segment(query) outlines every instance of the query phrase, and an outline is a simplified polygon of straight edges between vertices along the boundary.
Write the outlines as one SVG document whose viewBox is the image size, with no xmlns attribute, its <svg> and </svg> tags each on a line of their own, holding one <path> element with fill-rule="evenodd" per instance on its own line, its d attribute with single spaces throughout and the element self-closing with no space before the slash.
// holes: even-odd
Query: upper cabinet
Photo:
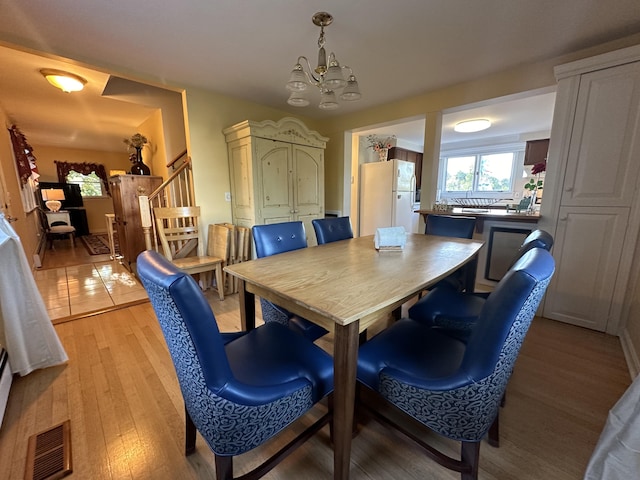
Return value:
<svg viewBox="0 0 640 480">
<path fill-rule="evenodd" d="M 640 62 L 636 62 L 581 75 L 575 114 L 575 118 L 567 160 L 567 168 L 562 196 L 562 205 L 589 205 L 629 206 L 634 193 L 640 157 Z"/>
<path fill-rule="evenodd" d="M 534 165 L 539 163 L 546 162 L 548 154 L 549 144 L 549 139 L 542 139 L 538 140 L 527 141 L 526 145 L 524 165 Z"/>
<path fill-rule="evenodd" d="M 421 187 L 422 165 L 423 153 L 418 152 L 398 147 L 393 147 L 389 149 L 388 156 L 389 160 L 393 159 L 397 159 L 411 162 L 415 164 L 416 188 L 420 189 Z"/>
<path fill-rule="evenodd" d="M 261 122 L 245 121 L 224 130 L 228 146 L 233 222 L 238 225 L 248 227 L 258 224 L 276 223 L 299 220 L 304 223 L 309 245 L 316 244 L 311 220 L 324 217 L 324 149 L 328 139 L 309 129 L 301 122 L 293 118 L 285 118 L 279 122 L 267 121 Z"/>
</svg>

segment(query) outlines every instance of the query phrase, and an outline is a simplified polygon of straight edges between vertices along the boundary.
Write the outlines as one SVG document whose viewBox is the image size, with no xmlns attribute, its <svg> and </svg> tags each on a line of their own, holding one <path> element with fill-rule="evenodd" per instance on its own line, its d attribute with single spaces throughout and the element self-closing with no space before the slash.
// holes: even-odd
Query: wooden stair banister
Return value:
<svg viewBox="0 0 640 480">
<path fill-rule="evenodd" d="M 184 162 L 178 166 L 168 178 L 154 191 L 149 196 L 139 196 L 142 224 L 144 233 L 146 249 L 158 250 L 158 245 L 157 236 L 153 214 L 153 207 L 172 207 L 195 206 L 195 200 L 191 159 L 187 155 L 186 150 L 167 165 L 170 169 L 180 160 L 184 158 Z"/>
</svg>

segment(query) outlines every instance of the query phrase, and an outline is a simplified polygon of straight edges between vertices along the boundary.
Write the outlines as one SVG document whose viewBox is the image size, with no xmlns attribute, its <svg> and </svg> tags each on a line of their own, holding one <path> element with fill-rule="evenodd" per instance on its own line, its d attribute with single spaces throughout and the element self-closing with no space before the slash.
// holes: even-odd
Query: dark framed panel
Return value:
<svg viewBox="0 0 640 480">
<path fill-rule="evenodd" d="M 524 229 L 500 227 L 491 227 L 489 237 L 487 256 L 484 275 L 486 279 L 494 281 L 500 281 L 510 268 L 516 258 L 518 251 L 524 240 L 533 231 L 529 229 Z"/>
</svg>

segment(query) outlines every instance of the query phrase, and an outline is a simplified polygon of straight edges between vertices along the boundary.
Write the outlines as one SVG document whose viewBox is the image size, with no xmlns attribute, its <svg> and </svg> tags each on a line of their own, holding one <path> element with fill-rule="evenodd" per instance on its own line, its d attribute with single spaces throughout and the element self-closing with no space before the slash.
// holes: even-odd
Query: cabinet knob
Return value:
<svg viewBox="0 0 640 480">
<path fill-rule="evenodd" d="M 574 189 L 575 188 L 571 186 L 569 187 L 568 187 L 564 190 L 567 192 L 572 192 Z"/>
<path fill-rule="evenodd" d="M 562 217 L 559 220 L 563 222 L 566 222 L 568 219 L 568 217 L 566 216 Z"/>
</svg>

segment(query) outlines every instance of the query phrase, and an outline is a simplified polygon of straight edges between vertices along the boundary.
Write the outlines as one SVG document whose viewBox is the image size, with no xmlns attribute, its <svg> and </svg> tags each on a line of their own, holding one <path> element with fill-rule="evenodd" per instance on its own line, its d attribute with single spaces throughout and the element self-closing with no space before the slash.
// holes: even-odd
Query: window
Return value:
<svg viewBox="0 0 640 480">
<path fill-rule="evenodd" d="M 67 183 L 74 183 L 80 185 L 82 197 L 102 197 L 107 195 L 104 190 L 104 186 L 102 181 L 95 171 L 85 175 L 72 170 L 67 174 L 66 179 Z"/>
<path fill-rule="evenodd" d="M 442 158 L 439 183 L 440 197 L 445 198 L 465 197 L 476 198 L 509 198 L 513 196 L 516 161 L 519 152 L 512 150 L 508 151 L 487 151 L 470 154 L 451 154 Z"/>
</svg>

